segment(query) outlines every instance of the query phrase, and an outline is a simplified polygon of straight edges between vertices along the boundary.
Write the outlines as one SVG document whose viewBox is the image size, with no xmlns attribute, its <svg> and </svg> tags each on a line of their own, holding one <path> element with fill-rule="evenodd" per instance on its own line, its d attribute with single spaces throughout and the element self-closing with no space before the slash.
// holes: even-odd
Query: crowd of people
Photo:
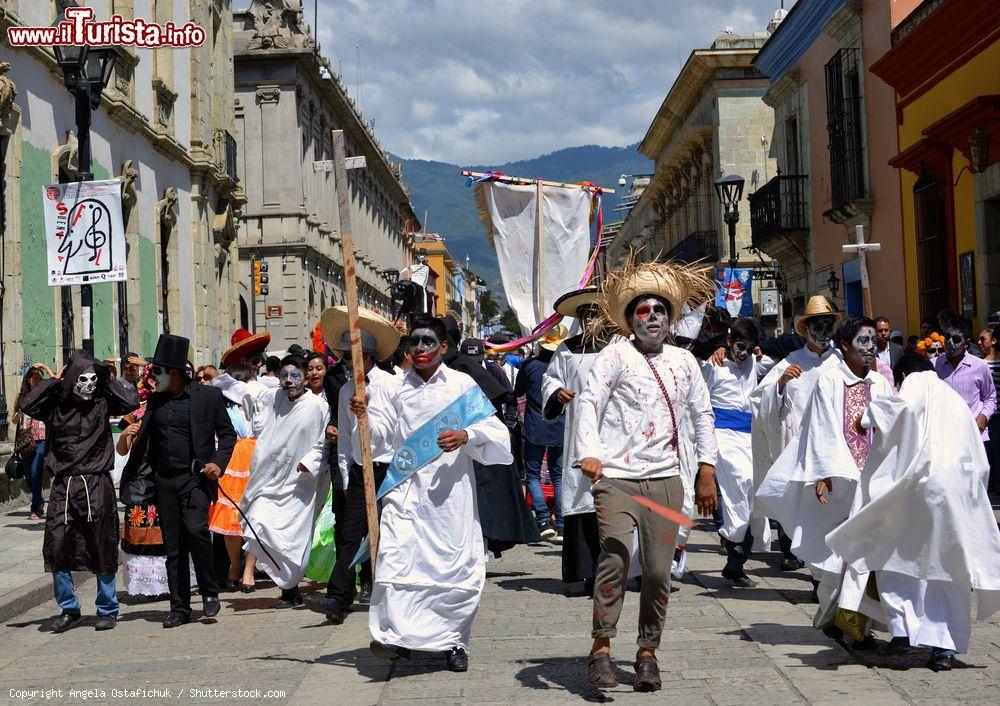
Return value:
<svg viewBox="0 0 1000 706">
<path fill-rule="evenodd" d="M 372 653 L 394 661 L 418 652 L 440 652 L 450 670 L 464 672 L 488 559 L 520 545 L 546 541 L 561 546 L 563 582 L 579 584 L 592 600 L 592 640 L 585 671 L 598 688 L 619 683 L 610 654 L 630 577 L 640 578 L 635 690 L 661 689 L 657 657 L 674 579 L 686 572 L 686 541 L 696 511 L 713 520 L 726 561 L 721 575 L 739 590 L 757 586 L 746 561 L 778 539 L 782 571 L 809 570 L 819 606 L 814 625 L 853 650 L 931 647 L 930 668 L 949 669 L 969 643 L 973 595 L 982 620 L 1000 607 L 1000 536 L 986 490 L 1000 481 L 1000 432 L 996 389 L 1000 379 L 1000 326 L 972 335 L 971 322 L 945 310 L 907 342 L 884 317 L 847 316 L 822 296 L 812 297 L 788 334 L 765 340 L 759 324 L 708 305 L 715 287 L 703 271 L 675 263 L 630 264 L 605 276 L 602 285 L 566 293 L 554 305 L 564 321 L 524 348 L 511 335 L 465 340 L 455 319 L 416 315 L 404 331 L 373 311 L 359 310 L 364 396 L 354 388 L 350 320 L 343 306 L 325 311 L 308 350 L 296 345 L 281 358 L 266 355 L 270 335 L 238 330 L 218 365 L 192 366 L 188 339 L 162 334 L 150 359 L 127 355 L 121 368 L 76 350 L 59 373 L 30 366 L 17 402 L 19 461 L 32 492 L 31 516 L 45 519 L 44 559 L 61 612 L 50 624 L 55 633 L 71 629 L 82 619 L 72 571 L 97 574 L 97 630 L 113 629 L 119 610 L 116 575 L 123 562 L 128 595 L 170 596 L 163 628 L 176 628 L 192 620 L 192 587 L 198 587 L 204 618 L 216 617 L 224 591 L 253 592 L 265 577 L 281 590 L 277 610 L 309 605 L 341 625 L 356 602 L 367 603 Z M 377 494 L 379 531 L 375 567 L 370 560 L 364 464 L 369 462 Z M 307 578 L 327 587 L 306 597 L 299 588 Z M 47 508 L 42 493 L 43 468 L 53 476 Z M 873 640 L 873 628 L 892 635 L 887 646 Z M 366 420 L 371 443 L 363 449 L 361 420 Z"/>
</svg>

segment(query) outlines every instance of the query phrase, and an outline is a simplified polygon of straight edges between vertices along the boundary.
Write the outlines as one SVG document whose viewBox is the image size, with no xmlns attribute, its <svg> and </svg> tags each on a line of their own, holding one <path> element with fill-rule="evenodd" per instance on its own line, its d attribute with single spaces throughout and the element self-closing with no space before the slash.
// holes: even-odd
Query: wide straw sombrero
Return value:
<svg viewBox="0 0 1000 706">
<path fill-rule="evenodd" d="M 797 333 L 803 337 L 807 336 L 806 326 L 808 319 L 820 316 L 833 316 L 838 320 L 844 317 L 844 312 L 836 309 L 823 295 L 815 295 L 810 298 L 804 312 L 794 318 L 794 328 Z"/>
<path fill-rule="evenodd" d="M 685 304 L 692 302 L 705 302 L 714 295 L 715 286 L 706 268 L 695 265 L 688 265 L 669 261 L 638 264 L 628 263 L 619 270 L 608 273 L 605 278 L 604 293 L 601 305 L 607 319 L 611 321 L 621 334 L 627 336 L 631 334 L 625 315 L 626 308 L 635 299 L 642 296 L 659 296 L 670 304 L 670 324 L 676 323 L 682 316 Z"/>
<path fill-rule="evenodd" d="M 376 339 L 376 360 L 383 361 L 391 357 L 398 347 L 401 335 L 394 324 L 375 312 L 359 307 L 358 312 L 362 331 L 369 333 Z M 347 307 L 341 306 L 327 308 L 322 314 L 321 323 L 324 338 L 328 346 L 336 345 L 349 329 L 349 323 Z"/>
<path fill-rule="evenodd" d="M 592 286 L 568 292 L 559 297 L 554 304 L 554 308 L 556 312 L 566 317 L 576 318 L 579 307 L 587 305 L 596 305 L 599 297 L 599 289 L 595 286 Z"/>
<path fill-rule="evenodd" d="M 559 346 L 568 336 L 568 332 L 565 326 L 558 324 L 546 332 L 544 336 L 538 340 L 539 345 L 544 349 L 551 351 L 555 351 Z"/>
<path fill-rule="evenodd" d="M 231 338 L 231 347 L 225 351 L 221 358 L 221 365 L 225 367 L 238 363 L 247 356 L 265 350 L 271 339 L 271 335 L 266 332 L 251 334 L 248 330 L 241 328 L 235 331 Z"/>
</svg>

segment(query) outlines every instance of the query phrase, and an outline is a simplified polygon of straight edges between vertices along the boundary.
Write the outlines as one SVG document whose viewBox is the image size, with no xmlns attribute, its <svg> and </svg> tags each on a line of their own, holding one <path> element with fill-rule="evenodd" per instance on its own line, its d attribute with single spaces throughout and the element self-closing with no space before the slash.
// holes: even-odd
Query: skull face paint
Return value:
<svg viewBox="0 0 1000 706">
<path fill-rule="evenodd" d="M 874 328 L 869 326 L 864 326 L 859 328 L 845 353 L 845 357 L 848 363 L 856 367 L 860 367 L 871 368 L 877 353 L 876 344 L 876 332 Z"/>
<path fill-rule="evenodd" d="M 650 352 L 656 352 L 662 349 L 663 343 L 669 332 L 669 319 L 667 306 L 663 300 L 657 297 L 650 296 L 640 299 L 636 304 L 628 323 L 643 350 Z"/>
<path fill-rule="evenodd" d="M 286 365 L 280 369 L 278 374 L 280 386 L 285 392 L 289 400 L 293 400 L 301 396 L 305 390 L 305 375 L 302 370 L 293 365 Z"/>
<path fill-rule="evenodd" d="M 968 340 L 961 329 L 949 327 L 945 332 L 945 351 L 948 357 L 953 359 L 961 357 L 966 352 L 968 345 Z"/>
<path fill-rule="evenodd" d="M 819 316 L 808 319 L 806 323 L 808 341 L 816 347 L 824 350 L 828 348 L 832 339 L 836 321 L 835 317 L 831 316 Z"/>
<path fill-rule="evenodd" d="M 153 365 L 150 369 L 150 377 L 155 386 L 154 391 L 162 391 L 171 385 L 171 377 L 169 369 L 159 365 Z"/>
<path fill-rule="evenodd" d="M 78 375 L 77 379 L 74 383 L 73 392 L 79 397 L 85 400 L 91 400 L 95 393 L 97 388 L 97 381 L 98 377 L 92 365 Z"/>
<path fill-rule="evenodd" d="M 732 358 L 737 365 L 742 366 L 754 351 L 756 344 L 752 341 L 741 339 L 731 339 L 730 351 Z"/>
<path fill-rule="evenodd" d="M 435 367 L 442 362 L 442 344 L 438 336 L 431 328 L 418 328 L 410 332 L 409 341 L 412 353 L 413 364 L 416 369 L 421 370 Z"/>
</svg>

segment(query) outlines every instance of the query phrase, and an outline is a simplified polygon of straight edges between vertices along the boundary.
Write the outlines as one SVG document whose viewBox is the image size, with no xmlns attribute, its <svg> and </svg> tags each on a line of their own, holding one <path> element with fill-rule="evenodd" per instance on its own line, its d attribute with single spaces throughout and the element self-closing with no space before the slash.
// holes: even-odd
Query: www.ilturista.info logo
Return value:
<svg viewBox="0 0 1000 706">
<path fill-rule="evenodd" d="M 202 45 L 207 37 L 204 28 L 189 21 L 181 26 L 169 21 L 162 25 L 140 19 L 128 20 L 117 14 L 107 21 L 93 21 L 94 11 L 88 7 L 66 7 L 64 20 L 51 27 L 8 27 L 7 34 L 9 43 L 13 46 L 126 45 L 149 48 L 158 47 L 189 47 Z"/>
</svg>

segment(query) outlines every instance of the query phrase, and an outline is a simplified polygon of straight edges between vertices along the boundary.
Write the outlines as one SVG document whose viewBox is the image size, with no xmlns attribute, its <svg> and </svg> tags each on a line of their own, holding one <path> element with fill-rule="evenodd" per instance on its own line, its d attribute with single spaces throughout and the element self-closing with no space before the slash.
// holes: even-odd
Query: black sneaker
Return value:
<svg viewBox="0 0 1000 706">
<path fill-rule="evenodd" d="M 333 625 L 339 625 L 343 624 L 349 612 L 348 609 L 331 600 L 328 604 L 326 615 L 326 620 Z"/>
<path fill-rule="evenodd" d="M 359 604 L 366 605 L 370 604 L 372 592 L 372 583 L 366 582 L 361 585 L 357 600 Z"/>
<path fill-rule="evenodd" d="M 936 653 L 932 651 L 932 653 L 926 665 L 934 672 L 945 671 L 949 671 L 954 668 L 955 656 L 953 652 Z"/>
<path fill-rule="evenodd" d="M 540 535 L 543 540 L 551 540 L 557 536 L 558 534 L 555 528 L 550 522 L 545 522 L 539 529 Z"/>
<path fill-rule="evenodd" d="M 62 633 L 72 628 L 82 619 L 80 613 L 63 613 L 54 619 L 50 625 L 50 630 L 54 633 Z"/>
<path fill-rule="evenodd" d="M 795 571 L 804 568 L 805 564 L 802 560 L 795 558 L 793 559 L 783 559 L 781 563 L 781 571 Z"/>
<path fill-rule="evenodd" d="M 190 622 L 190 615 L 172 611 L 167 614 L 167 616 L 161 626 L 166 629 L 175 628 Z"/>
<path fill-rule="evenodd" d="M 278 609 L 290 609 L 299 607 L 304 605 L 304 599 L 300 593 L 296 593 L 287 597 L 283 597 L 276 603 L 275 608 Z"/>
<path fill-rule="evenodd" d="M 722 577 L 732 582 L 736 587 L 743 588 L 751 588 L 756 587 L 757 584 L 743 571 L 731 571 L 727 569 L 723 569 L 721 573 Z"/>
<path fill-rule="evenodd" d="M 463 648 L 457 647 L 453 647 L 447 654 L 447 667 L 450 671 L 457 672 L 466 672 L 468 669 L 468 657 L 467 653 Z"/>
</svg>

